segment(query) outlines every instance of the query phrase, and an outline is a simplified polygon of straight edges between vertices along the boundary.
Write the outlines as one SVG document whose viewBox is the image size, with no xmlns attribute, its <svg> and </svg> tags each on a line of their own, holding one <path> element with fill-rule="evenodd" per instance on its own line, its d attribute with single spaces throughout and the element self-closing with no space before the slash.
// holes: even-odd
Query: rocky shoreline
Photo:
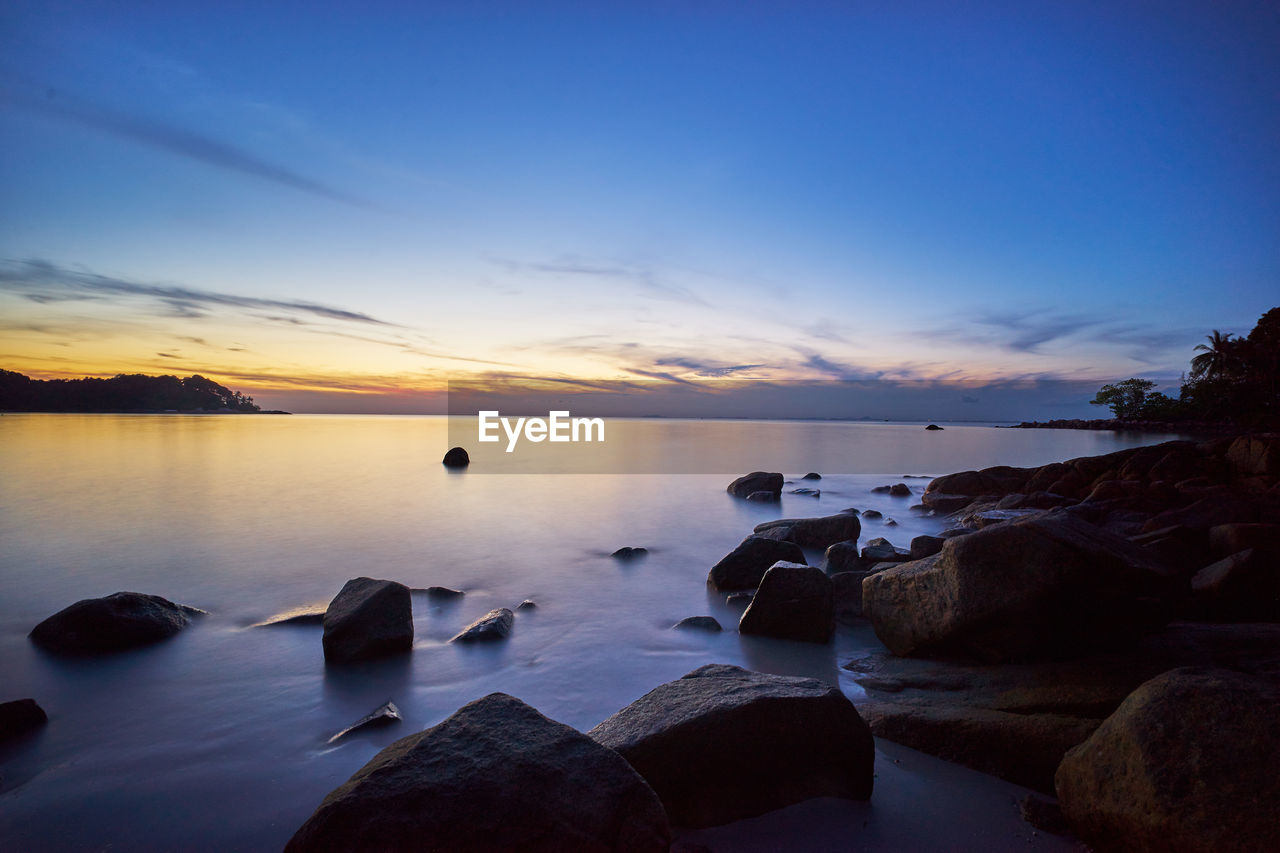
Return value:
<svg viewBox="0 0 1280 853">
<path fill-rule="evenodd" d="M 1280 436 L 1258 435 L 1158 444 L 1030 468 L 995 467 L 932 479 L 913 511 L 947 518 L 952 526 L 900 548 L 883 537 L 860 543 L 863 513 L 851 508 L 831 515 L 764 521 L 706 573 L 710 594 L 749 600 L 737 626 L 740 634 L 827 645 L 837 629 L 875 633 L 885 649 L 837 662 L 866 695 L 853 698 L 820 681 L 709 664 L 656 688 L 585 733 L 550 719 L 517 698 L 497 692 L 468 703 L 443 722 L 390 744 L 326 797 L 289 843 L 291 851 L 373 843 L 390 849 L 430 843 L 436 849 L 548 849 L 667 850 L 680 829 L 719 826 L 820 796 L 874 801 L 875 735 L 1041 792 L 1023 803 L 1023 814 L 1039 828 L 1076 835 L 1098 850 L 1278 849 L 1280 828 L 1271 805 L 1279 794 L 1280 700 Z M 332 667 L 361 667 L 376 659 L 413 654 L 413 594 L 457 598 L 464 591 L 361 577 L 348 581 L 324 611 L 289 615 L 288 622 L 320 626 L 317 650 Z M 52 654 L 85 657 L 167 642 L 203 612 L 153 595 L 120 593 L 76 603 L 35 626 L 30 639 Z M 490 611 L 453 638 L 456 643 L 503 643 L 533 602 Z M 786 483 L 778 472 L 754 472 L 728 485 L 732 499 L 772 502 Z M 5 704 L 5 738 L 50 725 L 35 701 Z M 331 742 L 365 727 L 401 724 L 399 709 L 389 702 L 335 734 Z M 716 630 L 715 619 L 692 616 L 678 627 Z M 825 553 L 821 566 L 808 565 L 806 551 Z M 878 488 L 892 494 L 912 493 L 899 483 Z"/>
</svg>

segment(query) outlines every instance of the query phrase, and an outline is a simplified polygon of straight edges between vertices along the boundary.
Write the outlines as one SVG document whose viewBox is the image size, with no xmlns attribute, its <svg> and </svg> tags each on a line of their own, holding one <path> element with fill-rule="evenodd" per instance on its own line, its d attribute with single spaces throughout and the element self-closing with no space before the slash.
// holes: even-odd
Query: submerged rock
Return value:
<svg viewBox="0 0 1280 853">
<path fill-rule="evenodd" d="M 808 472 L 800 479 L 805 480 L 818 480 L 822 479 L 821 475 L 815 472 Z"/>
<path fill-rule="evenodd" d="M 780 501 L 780 492 L 775 492 L 763 490 L 759 490 L 750 493 L 745 497 L 746 501 L 769 503 Z"/>
<path fill-rule="evenodd" d="M 1072 827 L 1083 840 L 1099 849 L 1147 851 L 1256 851 L 1280 849 L 1280 825 L 1274 804 L 1280 800 L 1280 775 L 1275 770 L 1280 751 L 1280 688 L 1272 681 L 1217 668 L 1191 667 L 1165 672 L 1136 689 L 1089 739 L 1066 754 L 1054 778 L 1061 806 Z"/>
<path fill-rule="evenodd" d="M 927 431 L 941 431 L 945 428 L 932 423 L 923 428 Z"/>
<path fill-rule="evenodd" d="M 468 452 L 463 447 L 455 447 L 448 450 L 443 458 L 442 463 L 447 467 L 464 467 L 468 466 L 470 461 Z"/>
<path fill-rule="evenodd" d="M 746 589 L 753 589 L 758 586 L 765 572 L 775 563 L 780 561 L 805 563 L 804 553 L 797 544 L 753 535 L 746 538 L 731 552 L 714 565 L 709 573 L 707 582 L 716 589 L 723 591 Z"/>
<path fill-rule="evenodd" d="M 532 609 L 536 609 L 538 606 L 536 602 L 530 599 L 525 599 L 517 606 L 516 610 L 520 611 Z"/>
<path fill-rule="evenodd" d="M 0 744 L 40 728 L 47 722 L 47 714 L 34 699 L 26 698 L 0 703 Z"/>
<path fill-rule="evenodd" d="M 702 630 L 715 632 L 719 632 L 723 630 L 721 625 L 714 617 L 708 616 L 691 616 L 680 620 L 671 627 L 674 629 L 685 629 Z"/>
<path fill-rule="evenodd" d="M 452 638 L 449 642 L 483 642 L 501 640 L 508 636 L 514 622 L 514 614 L 509 608 L 498 608 L 490 611 L 469 625 Z"/>
<path fill-rule="evenodd" d="M 782 474 L 777 472 L 753 472 L 735 480 L 727 487 L 727 491 L 735 496 L 745 498 L 754 493 L 763 491 L 779 495 L 784 484 L 784 478 Z"/>
<path fill-rule="evenodd" d="M 904 483 L 895 483 L 889 489 L 889 495 L 897 497 L 907 497 L 911 495 L 910 488 Z"/>
<path fill-rule="evenodd" d="M 30 639 L 42 648 L 55 653 L 67 655 L 86 655 L 114 652 L 152 644 L 173 636 L 189 624 L 189 610 L 159 596 L 130 592 L 118 592 L 105 597 L 81 600 L 42 621 L 30 633 Z"/>
<path fill-rule="evenodd" d="M 411 649 L 414 636 L 411 595 L 407 586 L 394 581 L 360 577 L 348 581 L 329 605 L 323 620 L 323 647 L 326 661 L 340 663 L 362 661 L 407 652 Z"/>
<path fill-rule="evenodd" d="M 804 547 L 824 549 L 837 542 L 855 540 L 860 536 L 861 525 L 857 512 L 844 511 L 832 515 L 820 517 L 778 519 L 760 523 L 754 529 L 755 535 L 766 535 L 772 531 L 785 529 L 784 539 Z"/>
<path fill-rule="evenodd" d="M 834 631 L 834 606 L 832 582 L 822 570 L 802 564 L 778 562 L 765 573 L 751 602 L 739 621 L 740 634 L 753 634 L 818 643 L 828 643 Z"/>
<path fill-rule="evenodd" d="M 317 611 L 287 612 L 268 618 L 252 627 L 279 627 L 305 625 L 321 625 L 326 611 L 318 610 Z"/>
<path fill-rule="evenodd" d="M 451 600 L 465 596 L 464 591 L 442 586 L 432 586 L 425 588 L 424 592 L 430 598 L 436 600 Z"/>
<path fill-rule="evenodd" d="M 612 552 L 610 556 L 622 560 L 628 560 L 647 555 L 648 551 L 645 547 L 641 547 L 623 546 Z"/>
<path fill-rule="evenodd" d="M 839 690 L 814 679 L 787 677 L 751 672 L 735 666 L 711 664 L 658 687 L 601 723 L 587 734 L 622 755 L 653 786 L 674 824 L 693 827 L 712 826 L 757 815 L 814 797 L 830 796 L 866 800 L 872 793 L 874 748 L 870 732 L 851 702 Z"/>
<path fill-rule="evenodd" d="M 387 702 L 367 715 L 330 737 L 327 742 L 331 744 L 347 736 L 368 728 L 377 728 L 403 721 L 398 707 L 392 702 Z"/>
<path fill-rule="evenodd" d="M 497 692 L 466 705 L 436 726 L 401 739 L 382 750 L 347 781 L 330 793 L 289 842 L 286 851 L 379 850 L 487 851 L 498 850 L 562 851 L 567 850 L 663 852 L 670 842 L 670 826 L 658 797 L 623 758 L 575 729 L 549 719 L 521 701 Z"/>
</svg>

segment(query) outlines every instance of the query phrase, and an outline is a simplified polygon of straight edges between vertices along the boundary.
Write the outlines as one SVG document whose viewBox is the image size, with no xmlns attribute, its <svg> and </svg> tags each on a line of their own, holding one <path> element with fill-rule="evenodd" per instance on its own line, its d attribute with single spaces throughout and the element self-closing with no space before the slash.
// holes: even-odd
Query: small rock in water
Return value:
<svg viewBox="0 0 1280 853">
<path fill-rule="evenodd" d="M 432 586 L 425 589 L 425 592 L 428 597 L 435 599 L 446 600 L 458 598 L 465 595 L 464 591 L 441 586 Z"/>
<path fill-rule="evenodd" d="M 815 472 L 811 472 L 804 475 L 801 479 L 808 480 L 818 480 L 822 479 L 821 475 Z"/>
<path fill-rule="evenodd" d="M 708 616 L 694 616 L 684 618 L 672 626 L 673 629 L 692 629 L 705 630 L 719 632 L 723 630 L 721 625 L 714 617 Z"/>
<path fill-rule="evenodd" d="M 456 447 L 449 449 L 441 462 L 447 467 L 465 467 L 469 465 L 469 455 L 465 449 L 461 447 Z"/>
<path fill-rule="evenodd" d="M 513 624 L 514 618 L 513 612 L 508 607 L 492 610 L 472 623 L 452 638 L 449 642 L 472 642 L 501 640 L 507 637 Z"/>
<path fill-rule="evenodd" d="M 897 521 L 890 517 L 891 518 L 886 518 L 884 522 L 885 526 L 899 526 Z"/>
<path fill-rule="evenodd" d="M 618 559 L 627 560 L 646 555 L 648 552 L 645 547 L 640 547 L 624 546 L 614 551 L 610 556 Z"/>
<path fill-rule="evenodd" d="M 288 611 L 269 618 L 252 627 L 273 627 L 307 625 L 322 625 L 325 611 L 304 611 L 300 612 Z"/>
<path fill-rule="evenodd" d="M 520 611 L 525 610 L 534 609 L 538 607 L 537 603 L 530 599 L 526 599 L 517 606 L 516 610 Z"/>
<path fill-rule="evenodd" d="M 904 483 L 896 483 L 889 488 L 889 495 L 897 497 L 906 497 L 911 495 L 910 488 Z"/>
<path fill-rule="evenodd" d="M 800 488 L 796 489 L 790 490 L 789 494 L 803 495 L 807 495 L 815 497 L 820 497 L 821 491 L 817 489 L 807 488 Z"/>
<path fill-rule="evenodd" d="M 330 737 L 327 742 L 331 744 L 340 739 L 363 729 L 379 727 L 402 721 L 402 716 L 395 704 L 389 701 L 364 717 Z"/>
<path fill-rule="evenodd" d="M 872 493 L 884 494 L 889 493 L 892 487 L 889 485 L 880 485 L 882 486 L 873 487 L 871 490 Z"/>
<path fill-rule="evenodd" d="M 925 430 L 930 431 L 942 431 L 944 428 L 935 424 L 930 424 L 925 427 Z"/>
<path fill-rule="evenodd" d="M 0 743 L 17 737 L 38 728 L 47 722 L 47 714 L 33 699 L 25 698 L 0 704 Z"/>
<path fill-rule="evenodd" d="M 727 488 L 728 492 L 738 497 L 747 498 L 753 493 L 759 491 L 771 492 L 776 495 L 780 492 L 784 483 L 784 476 L 778 472 L 761 472 L 757 471 L 736 479 Z"/>
<path fill-rule="evenodd" d="M 874 519 L 882 518 L 882 513 L 873 509 L 863 510 L 861 514 L 863 518 Z"/>
</svg>

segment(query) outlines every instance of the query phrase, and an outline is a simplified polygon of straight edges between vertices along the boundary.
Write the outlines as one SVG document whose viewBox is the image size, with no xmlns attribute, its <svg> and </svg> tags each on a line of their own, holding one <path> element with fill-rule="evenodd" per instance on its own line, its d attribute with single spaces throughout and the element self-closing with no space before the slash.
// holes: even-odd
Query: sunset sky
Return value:
<svg viewBox="0 0 1280 853">
<path fill-rule="evenodd" d="M 759 3 L 713 2 L 573 3 L 405 3 L 113 3 L 10 0 L 0 14 L 0 367 L 44 378 L 136 372 L 208 375 L 271 406 L 303 411 L 420 411 L 449 378 L 486 376 L 858 379 L 1176 378 L 1210 329 L 1244 333 L 1280 299 L 1280 3 Z"/>
</svg>

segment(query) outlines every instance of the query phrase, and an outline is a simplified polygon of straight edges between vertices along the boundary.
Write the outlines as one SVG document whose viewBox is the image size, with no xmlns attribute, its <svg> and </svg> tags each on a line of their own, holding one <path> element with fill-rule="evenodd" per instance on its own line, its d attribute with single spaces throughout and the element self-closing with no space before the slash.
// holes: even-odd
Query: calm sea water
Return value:
<svg viewBox="0 0 1280 853">
<path fill-rule="evenodd" d="M 728 662 L 763 671 L 819 677 L 860 696 L 838 665 L 879 645 L 868 628 L 843 627 L 830 647 L 740 636 L 732 629 L 740 612 L 705 587 L 707 569 L 762 520 L 875 507 L 899 524 L 865 521 L 862 541 L 883 534 L 899 546 L 943 524 L 907 510 L 916 501 L 869 492 L 906 474 L 934 475 L 995 464 L 1032 465 L 1170 438 L 1069 431 L 1026 431 L 955 425 L 935 434 L 912 425 L 787 422 L 637 421 L 617 425 L 635 446 L 659 455 L 686 454 L 689 470 L 713 471 L 731 459 L 756 459 L 741 469 L 828 472 L 819 498 L 785 494 L 780 507 L 731 499 L 724 474 L 530 474 L 496 456 L 460 475 L 442 469 L 448 427 L 441 417 L 9 415 L 0 419 L 0 700 L 34 696 L 51 715 L 42 733 L 0 750 L 0 846 L 9 849 L 278 849 L 327 793 L 392 740 L 440 721 L 463 704 L 495 690 L 512 693 L 554 718 L 584 731 L 658 684 L 708 662 Z M 822 800 L 696 836 L 719 849 L 990 848 L 1010 843 L 1053 848 L 1055 838 L 1031 835 L 1010 804 L 1018 788 L 889 744 L 881 744 L 875 797 L 869 805 Z M 414 597 L 416 641 L 411 656 L 353 669 L 325 669 L 319 626 L 251 627 L 278 612 L 325 605 L 348 578 L 362 575 L 464 589 L 465 598 L 445 606 Z M 210 612 L 169 643 L 108 658 L 67 661 L 41 653 L 25 637 L 38 621 L 77 600 L 120 590 L 154 593 Z M 450 645 L 447 638 L 488 609 L 535 599 L 538 609 L 520 613 L 509 640 L 482 648 Z M 401 707 L 405 723 L 328 745 L 328 737 L 389 699 Z M 683 616 L 711 614 L 729 629 L 719 636 L 669 630 Z M 607 556 L 621 545 L 646 546 L 650 556 L 624 565 Z M 928 480 L 910 479 L 917 496 Z"/>
</svg>

